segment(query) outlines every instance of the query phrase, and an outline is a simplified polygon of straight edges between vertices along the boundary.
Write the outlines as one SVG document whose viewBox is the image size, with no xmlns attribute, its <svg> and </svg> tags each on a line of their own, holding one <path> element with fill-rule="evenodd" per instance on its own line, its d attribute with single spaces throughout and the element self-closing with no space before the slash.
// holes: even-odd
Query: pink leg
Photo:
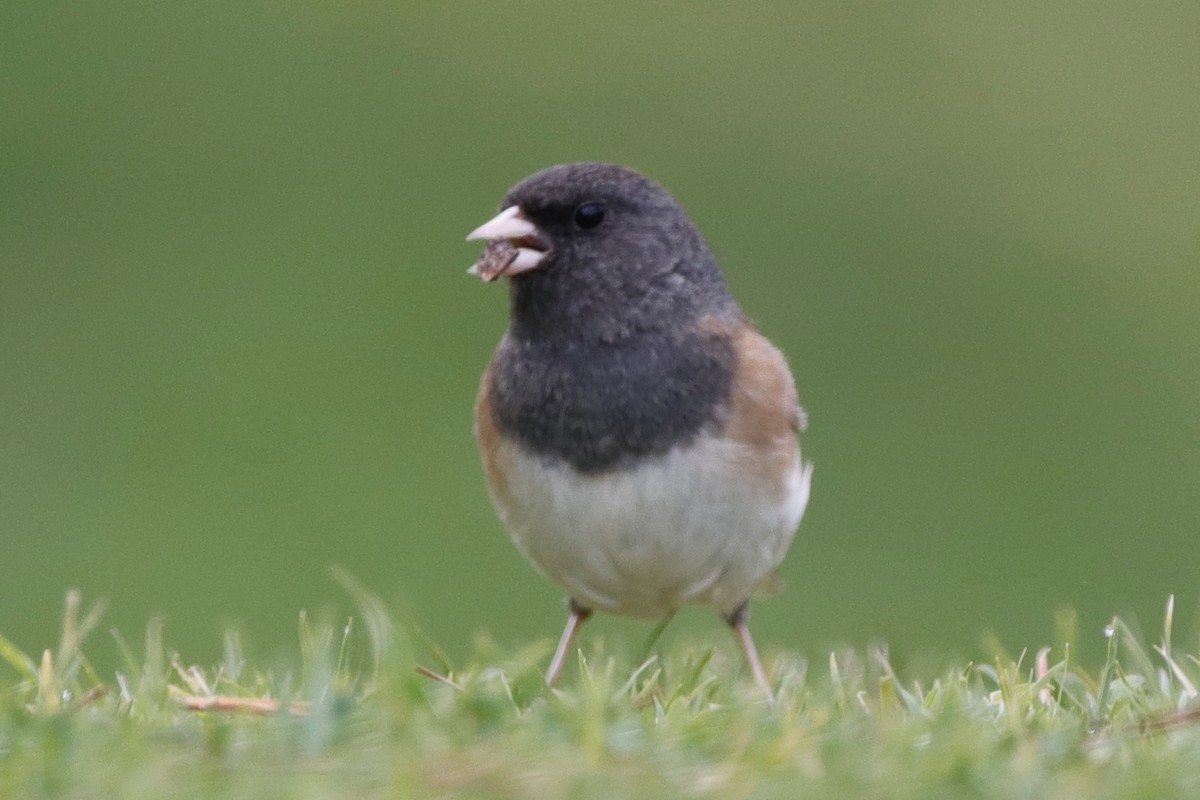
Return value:
<svg viewBox="0 0 1200 800">
<path fill-rule="evenodd" d="M 570 614 L 545 677 L 545 681 L 548 686 L 553 687 L 561 672 L 571 647 L 580 627 L 591 615 L 591 610 L 583 607 L 572 598 L 569 602 Z"/>
<path fill-rule="evenodd" d="M 727 621 L 737 634 L 751 672 L 755 682 L 770 701 L 774 699 L 763 667 L 748 627 L 749 609 L 749 601 L 746 601 L 727 617 Z"/>
</svg>

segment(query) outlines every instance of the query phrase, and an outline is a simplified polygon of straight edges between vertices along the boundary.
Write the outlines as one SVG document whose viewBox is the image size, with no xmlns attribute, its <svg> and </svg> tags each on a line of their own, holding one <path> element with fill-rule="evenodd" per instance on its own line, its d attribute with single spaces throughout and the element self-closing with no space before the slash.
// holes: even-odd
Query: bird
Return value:
<svg viewBox="0 0 1200 800">
<path fill-rule="evenodd" d="M 651 620 L 666 620 L 685 604 L 711 607 L 734 630 L 755 683 L 771 698 L 771 688 L 748 626 L 750 597 L 772 583 L 808 504 L 813 466 L 800 452 L 799 435 L 807 426 L 787 361 L 735 302 L 707 242 L 682 207 L 663 186 L 631 168 L 616 164 L 584 162 L 551 166 L 522 179 L 506 192 L 495 215 L 465 238 L 487 243 L 468 272 L 488 283 L 504 277 L 509 284 L 509 323 L 483 373 L 474 408 L 474 429 L 490 501 L 518 550 L 544 575 L 567 591 L 568 617 L 544 679 L 553 688 L 582 624 L 596 611 Z"/>
</svg>

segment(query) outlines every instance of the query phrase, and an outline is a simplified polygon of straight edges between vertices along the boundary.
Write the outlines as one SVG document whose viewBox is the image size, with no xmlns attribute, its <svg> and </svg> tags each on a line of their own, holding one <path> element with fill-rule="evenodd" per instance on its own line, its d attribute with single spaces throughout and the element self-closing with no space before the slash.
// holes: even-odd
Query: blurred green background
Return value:
<svg viewBox="0 0 1200 800">
<path fill-rule="evenodd" d="M 1056 607 L 1075 606 L 1091 640 L 1112 612 L 1135 613 L 1155 636 L 1167 593 L 1177 593 L 1186 620 L 1196 606 L 1200 499 L 1200 145 L 1200 12 L 1194 4 L 755 4 L 446 4 L 267 2 L 57 4 L 19 0 L 0 7 L 0 631 L 30 651 L 52 644 L 65 588 L 109 601 L 106 622 L 136 641 L 149 615 L 165 614 L 168 639 L 190 660 L 215 661 L 224 627 L 237 624 L 259 654 L 290 646 L 299 608 L 348 614 L 352 605 L 327 571 L 340 563 L 460 658 L 481 630 L 510 645 L 556 636 L 564 616 L 558 590 L 535 574 L 506 540 L 486 501 L 471 434 L 471 406 L 479 374 L 506 321 L 506 291 L 464 275 L 479 246 L 461 241 L 518 178 L 551 163 L 592 158 L 633 164 L 669 186 L 705 232 L 744 307 L 790 356 L 812 422 L 804 447 L 817 464 L 812 505 L 784 569 L 787 592 L 755 606 L 760 645 L 806 650 L 885 639 L 899 653 L 975 653 L 986 629 L 1018 648 L 1048 641 Z M 714 617 L 694 610 L 672 625 L 674 635 L 726 636 Z M 647 627 L 607 618 L 589 631 L 636 647 Z M 102 632 L 92 652 L 112 653 Z"/>
</svg>

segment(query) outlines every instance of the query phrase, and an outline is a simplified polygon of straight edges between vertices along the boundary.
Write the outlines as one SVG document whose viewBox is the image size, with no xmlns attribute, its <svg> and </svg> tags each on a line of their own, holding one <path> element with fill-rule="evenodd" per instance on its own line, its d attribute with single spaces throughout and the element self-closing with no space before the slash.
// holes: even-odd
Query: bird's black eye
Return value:
<svg viewBox="0 0 1200 800">
<path fill-rule="evenodd" d="M 592 202 L 581 204 L 575 211 L 574 216 L 574 223 L 580 228 L 586 230 L 595 228 L 603 221 L 605 214 L 605 209 L 600 203 Z"/>
</svg>

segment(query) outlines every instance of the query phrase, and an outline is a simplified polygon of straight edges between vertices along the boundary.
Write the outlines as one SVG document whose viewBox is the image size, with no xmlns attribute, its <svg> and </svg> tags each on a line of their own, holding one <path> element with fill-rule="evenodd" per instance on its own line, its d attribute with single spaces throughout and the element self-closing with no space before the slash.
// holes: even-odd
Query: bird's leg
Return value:
<svg viewBox="0 0 1200 800">
<path fill-rule="evenodd" d="M 733 611 L 726 619 L 727 623 L 732 627 L 738 637 L 755 682 L 764 693 L 769 700 L 774 699 L 748 626 L 749 612 L 749 600 L 746 600 Z"/>
<path fill-rule="evenodd" d="M 580 627 L 591 615 L 592 611 L 582 606 L 571 597 L 568 602 L 570 612 L 568 619 L 545 677 L 545 681 L 548 686 L 553 687 L 561 672 L 571 647 Z"/>
</svg>

